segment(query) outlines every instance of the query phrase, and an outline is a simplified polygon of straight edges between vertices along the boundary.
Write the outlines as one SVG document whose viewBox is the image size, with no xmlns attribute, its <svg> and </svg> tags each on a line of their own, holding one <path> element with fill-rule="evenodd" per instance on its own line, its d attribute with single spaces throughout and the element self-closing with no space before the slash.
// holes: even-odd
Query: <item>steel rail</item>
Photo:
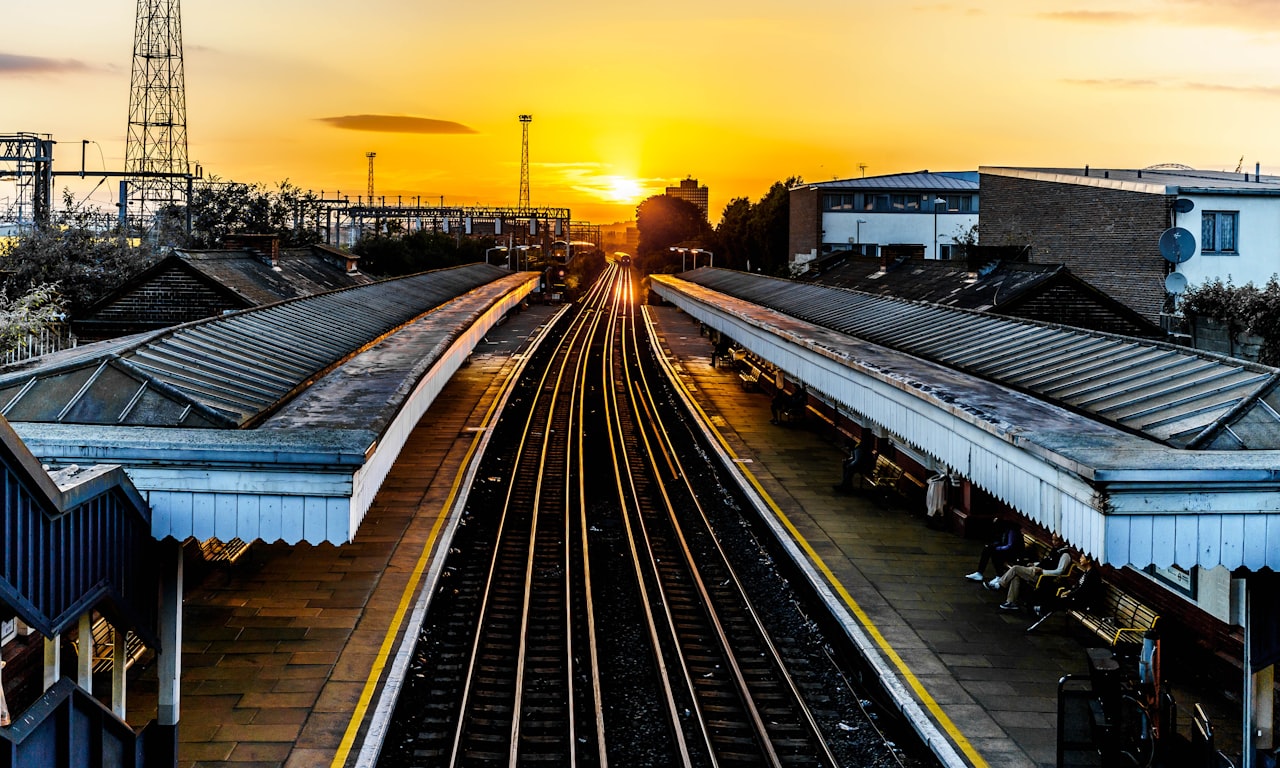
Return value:
<svg viewBox="0 0 1280 768">
<path fill-rule="evenodd" d="M 464 750 L 465 741 L 484 641 L 494 622 L 494 599 L 499 590 L 503 557 L 507 547 L 524 548 L 526 564 L 519 619 L 517 665 L 513 683 L 514 696 L 511 705 L 511 722 L 507 745 L 507 764 L 515 766 L 519 755 L 520 715 L 522 711 L 524 670 L 530 582 L 539 514 L 537 501 L 541 494 L 541 484 L 536 481 L 546 467 L 545 458 L 552 431 L 551 427 L 559 386 L 552 386 L 547 397 L 548 387 L 561 379 L 576 340 L 584 327 L 583 312 L 573 318 L 570 330 L 554 352 L 559 365 L 549 365 L 543 370 L 515 452 L 517 459 L 511 470 L 499 522 L 497 538 L 482 594 L 479 617 L 473 637 L 458 708 L 458 714 L 449 765 L 457 766 Z M 517 492 L 523 490 L 520 485 L 521 469 L 531 458 L 536 464 L 534 475 L 534 501 L 526 511 L 517 507 Z M 524 514 L 528 515 L 528 530 L 520 532 L 518 541 L 508 523 Z M 576 734 L 568 734 L 570 748 L 576 743 Z M 535 435 L 542 439 L 534 442 Z"/>
<path fill-rule="evenodd" d="M 671 530 L 684 561 L 686 571 L 694 586 L 730 671 L 742 705 L 750 720 L 758 744 L 768 763 L 779 768 L 785 763 L 774 741 L 789 742 L 793 741 L 776 722 L 776 711 L 767 723 L 755 698 L 757 694 L 735 650 L 738 642 L 732 639 L 720 611 L 732 604 L 734 611 L 743 611 L 750 620 L 753 641 L 763 646 L 772 678 L 789 694 L 788 708 L 799 715 L 805 736 L 812 747 L 816 747 L 826 765 L 837 765 L 817 723 L 761 619 L 754 609 L 718 538 L 680 461 L 677 448 L 657 406 L 657 401 L 642 364 L 642 347 L 634 321 L 629 327 L 628 343 L 632 354 L 621 356 L 626 367 L 634 356 L 638 376 L 624 366 L 631 400 L 640 404 L 646 428 L 637 430 L 649 456 L 662 452 L 671 473 L 670 482 L 655 472 L 655 478 Z M 711 542 L 715 563 L 699 565 L 678 515 L 674 498 L 677 493 L 693 507 L 705 539 Z M 707 568 L 729 574 L 713 596 L 704 576 Z"/>
</svg>

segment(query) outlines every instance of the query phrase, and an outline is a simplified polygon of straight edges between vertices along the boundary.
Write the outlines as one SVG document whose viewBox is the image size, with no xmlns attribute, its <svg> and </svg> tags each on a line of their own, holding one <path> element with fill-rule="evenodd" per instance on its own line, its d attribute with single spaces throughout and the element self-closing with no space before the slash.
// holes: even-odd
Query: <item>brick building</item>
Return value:
<svg viewBox="0 0 1280 768">
<path fill-rule="evenodd" d="M 1196 170 L 1183 167 L 1162 166 L 1138 170 L 981 167 L 979 172 L 983 201 L 981 244 L 1028 246 L 1031 263 L 1066 264 L 1076 275 L 1156 322 L 1175 308 L 1164 284 L 1169 273 L 1177 270 L 1191 286 L 1216 279 L 1263 284 L 1280 266 L 1280 177 Z M 1159 241 L 1166 231 L 1176 226 L 1194 239 L 1194 253 L 1176 266 L 1162 255 Z"/>
</svg>

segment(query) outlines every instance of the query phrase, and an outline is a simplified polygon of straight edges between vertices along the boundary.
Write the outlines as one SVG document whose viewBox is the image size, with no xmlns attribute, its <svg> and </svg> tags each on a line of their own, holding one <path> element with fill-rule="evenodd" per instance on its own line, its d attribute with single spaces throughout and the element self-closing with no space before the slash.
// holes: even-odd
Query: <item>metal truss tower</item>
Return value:
<svg viewBox="0 0 1280 768">
<path fill-rule="evenodd" d="M 366 156 L 368 159 L 368 182 L 367 187 L 368 203 L 370 206 L 374 205 L 375 179 L 374 174 L 374 160 L 376 157 L 376 152 L 367 152 Z"/>
<path fill-rule="evenodd" d="M 130 214 L 147 219 L 162 207 L 186 203 L 187 179 L 181 177 L 189 173 L 187 150 L 187 125 L 180 11 L 180 0 L 138 0 L 133 54 L 125 169 L 129 177 L 128 207 Z"/>
<path fill-rule="evenodd" d="M 529 151 L 529 125 L 532 120 L 532 116 L 528 114 L 521 114 L 518 118 L 522 125 L 522 154 L 520 172 L 520 180 L 518 208 L 524 210 L 530 207 Z"/>
</svg>

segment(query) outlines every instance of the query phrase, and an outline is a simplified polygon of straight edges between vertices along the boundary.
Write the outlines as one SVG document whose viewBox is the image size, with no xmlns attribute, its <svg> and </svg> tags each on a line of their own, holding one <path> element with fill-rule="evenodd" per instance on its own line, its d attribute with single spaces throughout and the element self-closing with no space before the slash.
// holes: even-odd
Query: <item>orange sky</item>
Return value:
<svg viewBox="0 0 1280 768">
<path fill-rule="evenodd" d="M 636 202 L 691 174 L 710 187 L 713 221 L 733 197 L 759 198 L 774 181 L 795 175 L 809 181 L 890 173 L 918 170 L 974 170 L 980 165 L 1144 166 L 1167 161 L 1229 171 L 1239 162 L 1280 173 L 1274 126 L 1280 119 L 1280 7 L 1272 0 L 1136 0 L 1078 3 L 1032 0 L 921 4 L 835 0 L 782 3 L 759 0 L 660 0 L 628 5 L 579 0 L 430 2 L 418 0 L 185 0 L 183 18 L 190 159 L 221 178 L 272 185 L 286 178 L 304 188 L 363 195 L 367 180 L 366 152 L 375 150 L 377 194 L 443 198 L 447 204 L 515 205 L 519 191 L 520 113 L 530 113 L 532 204 L 568 207 L 576 219 L 604 223 L 631 218 Z M 88 168 L 122 168 L 135 4 L 126 0 L 55 0 L 6 8 L 6 29 L 32 31 L 0 39 L 0 133 L 27 131 L 54 134 L 57 170 L 79 169 L 81 139 L 89 139 Z M 75 187 L 103 205 L 114 202 L 114 184 Z M 0 181 L 0 211 L 13 190 Z"/>
</svg>

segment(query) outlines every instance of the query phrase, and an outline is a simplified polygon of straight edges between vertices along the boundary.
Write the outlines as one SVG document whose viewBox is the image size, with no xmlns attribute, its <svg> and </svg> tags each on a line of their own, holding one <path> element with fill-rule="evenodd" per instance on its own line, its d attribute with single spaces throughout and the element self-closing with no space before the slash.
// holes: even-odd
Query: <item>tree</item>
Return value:
<svg viewBox="0 0 1280 768">
<path fill-rule="evenodd" d="M 106 229 L 100 216 L 78 205 L 69 191 L 64 196 L 63 209 L 48 226 L 39 227 L 0 247 L 0 267 L 6 274 L 3 287 L 5 296 L 25 296 L 43 286 L 57 284 L 62 303 L 68 313 L 75 316 L 114 288 L 119 281 L 143 269 L 157 258 L 149 243 L 132 244 L 116 229 Z"/>
<path fill-rule="evenodd" d="M 279 183 L 276 191 L 270 191 L 260 184 L 248 184 L 211 177 L 193 189 L 190 202 L 192 226 L 188 247 L 205 248 L 220 248 L 228 235 L 243 234 L 273 234 L 279 236 L 281 246 L 292 247 L 319 241 L 320 211 L 319 199 L 315 194 L 303 191 L 286 180 Z M 182 213 L 174 211 L 174 218 Z"/>
<path fill-rule="evenodd" d="M 798 177 L 791 177 L 783 181 L 775 182 L 757 204 L 751 204 L 747 198 L 736 198 L 729 203 L 716 230 L 717 256 L 723 253 L 724 263 L 735 268 L 745 269 L 749 265 L 751 270 L 778 275 L 786 275 L 788 270 L 789 210 L 790 189 L 804 182 Z"/>
<path fill-rule="evenodd" d="M 694 243 L 697 248 L 710 235 L 711 230 L 700 208 L 689 201 L 665 195 L 654 195 L 641 202 L 637 209 L 637 228 L 639 235 L 637 258 L 642 263 L 641 269 L 646 272 L 660 271 L 657 266 L 670 267 L 673 258 L 668 249 L 679 244 Z"/>
<path fill-rule="evenodd" d="M 404 275 L 484 260 L 486 249 L 495 245 L 492 238 L 465 238 L 460 240 L 449 234 L 418 229 L 406 236 L 382 231 L 364 236 L 353 246 L 352 251 L 361 256 L 361 270 L 384 277 Z"/>
<path fill-rule="evenodd" d="M 30 336 L 39 336 L 42 330 L 61 325 L 66 316 L 63 307 L 57 283 L 37 285 L 11 302 L 7 295 L 0 294 L 0 352 L 8 352 L 17 348 Z"/>
</svg>

